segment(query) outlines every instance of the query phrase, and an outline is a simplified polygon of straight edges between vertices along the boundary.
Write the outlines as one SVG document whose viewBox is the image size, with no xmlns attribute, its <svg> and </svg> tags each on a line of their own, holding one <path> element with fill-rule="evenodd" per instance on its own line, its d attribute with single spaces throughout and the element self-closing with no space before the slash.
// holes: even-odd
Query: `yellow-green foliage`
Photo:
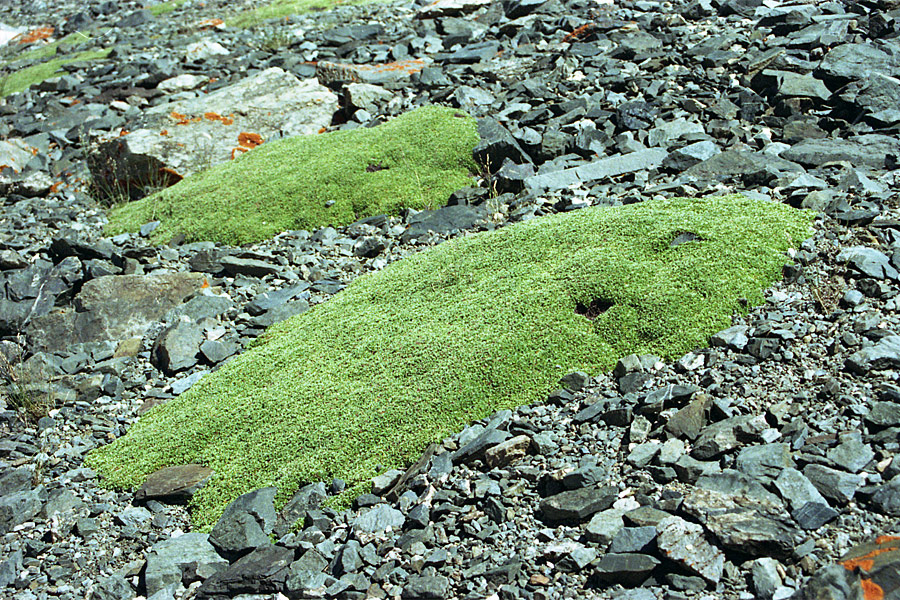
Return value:
<svg viewBox="0 0 900 600">
<path fill-rule="evenodd" d="M 149 412 L 122 438 L 89 454 L 86 464 L 100 471 L 107 485 L 126 488 L 139 485 L 152 472 L 166 466 L 195 462 L 211 465 L 216 474 L 195 497 L 193 518 L 201 529 L 212 526 L 227 503 L 245 491 L 275 484 L 281 504 L 304 482 L 341 477 L 358 493 L 380 464 L 392 469 L 412 462 L 426 446 L 499 409 L 541 401 L 563 375 L 575 369 L 597 374 L 628 353 L 652 353 L 671 359 L 707 342 L 709 335 L 729 326 L 744 297 L 752 304 L 763 302 L 762 290 L 780 277 L 786 249 L 810 234 L 810 216 L 784 205 L 735 196 L 652 201 L 616 208 L 592 208 L 528 221 L 495 231 L 452 240 L 361 277 L 329 301 L 269 329 L 257 344 L 177 398 Z M 597 299 L 612 303 L 612 307 L 592 321 L 576 313 L 576 306 Z M 669 247 L 681 232 L 692 232 L 702 239 Z"/>
<path fill-rule="evenodd" d="M 225 24 L 236 27 L 251 27 L 270 19 L 285 17 L 308 12 L 325 10 L 340 5 L 348 5 L 368 3 L 374 0 L 273 0 L 259 7 L 242 11 L 227 19 Z"/>
<path fill-rule="evenodd" d="M 148 9 L 155 17 L 167 13 L 172 12 L 184 4 L 188 0 L 168 0 L 170 1 L 163 2 L 149 6 Z"/>
<path fill-rule="evenodd" d="M 264 144 L 243 155 L 185 179 L 175 185 L 143 199 L 116 207 L 109 215 L 108 234 L 135 231 L 145 222 L 161 220 L 150 240 L 164 243 L 177 234 L 184 234 L 188 241 L 209 240 L 238 245 L 269 238 L 284 230 L 317 228 L 326 225 L 343 225 L 373 214 L 395 214 L 402 208 L 436 208 L 444 204 L 453 191 L 472 184 L 470 173 L 477 168 L 470 155 L 478 139 L 473 118 L 453 108 L 433 106 L 417 109 L 377 127 L 293 137 Z"/>
<path fill-rule="evenodd" d="M 109 54 L 110 49 L 96 51 L 86 51 L 54 58 L 25 68 L 14 70 L 0 82 L 0 96 L 5 96 L 23 91 L 33 85 L 55 76 L 65 74 L 61 66 L 74 62 L 104 58 Z M 45 48 L 39 49 L 42 57 Z M 55 54 L 58 46 L 53 50 Z"/>
</svg>

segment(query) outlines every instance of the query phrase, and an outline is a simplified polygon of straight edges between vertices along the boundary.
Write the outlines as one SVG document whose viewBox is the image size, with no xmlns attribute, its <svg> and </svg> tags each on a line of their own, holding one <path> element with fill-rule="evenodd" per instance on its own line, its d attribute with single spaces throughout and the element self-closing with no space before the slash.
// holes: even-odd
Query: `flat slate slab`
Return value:
<svg viewBox="0 0 900 600">
<path fill-rule="evenodd" d="M 162 319 L 168 311 L 182 303 L 184 299 L 200 290 L 204 282 L 204 276 L 200 273 L 179 272 L 142 275 L 109 275 L 96 278 L 86 283 L 75 299 L 74 306 L 36 318 L 28 325 L 38 349 L 51 351 L 66 348 L 74 344 L 109 340 L 118 341 L 141 336 L 151 324 Z"/>
<path fill-rule="evenodd" d="M 237 83 L 198 98 L 162 104 L 146 110 L 132 132 L 101 143 L 92 151 L 88 161 L 92 175 L 100 191 L 117 189 L 130 190 L 164 182 L 169 184 L 214 165 L 232 159 L 235 155 L 251 149 L 259 142 L 284 137 L 315 134 L 331 124 L 332 117 L 338 106 L 338 97 L 315 79 L 301 80 L 277 67 L 272 67 Z"/>
</svg>

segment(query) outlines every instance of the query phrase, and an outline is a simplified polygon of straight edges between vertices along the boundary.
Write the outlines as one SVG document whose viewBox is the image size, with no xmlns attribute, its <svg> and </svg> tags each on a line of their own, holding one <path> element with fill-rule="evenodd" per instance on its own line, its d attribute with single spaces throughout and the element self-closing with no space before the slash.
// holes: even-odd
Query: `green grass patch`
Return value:
<svg viewBox="0 0 900 600">
<path fill-rule="evenodd" d="M 106 49 L 97 51 L 86 51 L 51 59 L 26 68 L 16 70 L 3 77 L 0 83 L 0 97 L 23 91 L 33 85 L 55 76 L 65 74 L 62 69 L 63 65 L 75 62 L 105 58 L 112 49 Z"/>
<path fill-rule="evenodd" d="M 226 25 L 243 28 L 252 27 L 270 19 L 282 18 L 314 11 L 323 11 L 341 5 L 351 4 L 350 5 L 367 3 L 374 0 L 274 0 L 264 5 L 253 9 L 242 11 L 226 19 Z"/>
<path fill-rule="evenodd" d="M 563 375 L 575 369 L 595 374 L 611 368 L 619 357 L 631 353 L 652 353 L 671 359 L 708 342 L 708 336 L 730 325 L 733 314 L 742 310 L 742 297 L 757 305 L 763 301 L 762 290 L 780 277 L 786 250 L 810 234 L 810 215 L 779 204 L 733 196 L 651 201 L 617 208 L 591 208 L 529 221 L 491 232 L 455 239 L 359 278 L 332 299 L 269 329 L 258 343 L 177 398 L 149 412 L 122 438 L 89 454 L 86 464 L 102 473 L 105 485 L 122 488 L 135 487 L 160 467 L 196 462 L 210 465 L 216 474 L 193 499 L 195 525 L 208 529 L 234 497 L 261 486 L 277 485 L 279 502 L 285 502 L 301 483 L 342 477 L 358 494 L 380 466 L 401 467 L 414 460 L 426 446 L 499 409 L 542 401 Z M 577 312 L 598 299 L 611 307 L 592 320 Z M 670 242 L 685 231 L 701 238 L 670 248 Z"/>
<path fill-rule="evenodd" d="M 229 244 L 244 244 L 269 238 L 282 231 L 293 229 L 313 229 L 326 225 L 343 225 L 374 214 L 396 213 L 402 208 L 436 208 L 444 204 L 452 192 L 472 184 L 471 173 L 477 168 L 470 155 L 478 139 L 474 119 L 456 109 L 434 106 L 415 110 L 377 127 L 293 137 L 266 143 L 232 160 L 186 178 L 175 185 L 143 199 L 116 207 L 110 214 L 106 232 L 112 234 L 138 230 L 141 225 L 152 220 L 162 221 L 150 240 L 164 243 L 177 234 L 185 234 L 187 241 L 217 241 Z"/>
<path fill-rule="evenodd" d="M 188 1 L 186 0 L 171 0 L 151 5 L 148 8 L 152 15 L 157 16 L 172 12 Z"/>
<path fill-rule="evenodd" d="M 75 32 L 47 44 L 41 45 L 37 42 L 31 44 L 33 48 L 23 51 L 18 51 L 15 44 L 4 46 L 0 52 L 5 60 L 4 66 L 7 66 L 13 62 L 17 61 L 34 60 L 41 60 L 55 56 L 62 49 L 73 48 L 91 40 L 92 38 L 90 34 L 80 33 Z"/>
<path fill-rule="evenodd" d="M 270 19 L 282 18 L 314 11 L 323 11 L 342 5 L 356 5 L 374 2 L 379 0 L 272 0 L 271 2 L 259 7 L 242 11 L 226 19 L 226 25 L 243 28 L 252 27 Z"/>
</svg>

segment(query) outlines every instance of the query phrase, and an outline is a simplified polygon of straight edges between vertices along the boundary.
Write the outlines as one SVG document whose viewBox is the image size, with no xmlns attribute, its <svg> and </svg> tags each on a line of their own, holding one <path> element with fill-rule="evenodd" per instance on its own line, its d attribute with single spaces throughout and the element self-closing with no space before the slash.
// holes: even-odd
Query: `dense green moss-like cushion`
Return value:
<svg viewBox="0 0 900 600">
<path fill-rule="evenodd" d="M 707 342 L 709 335 L 729 326 L 744 298 L 760 304 L 763 289 L 779 278 L 787 249 L 810 234 L 810 216 L 784 205 L 735 196 L 652 201 L 617 208 L 592 208 L 542 218 L 451 241 L 394 263 L 380 272 L 360 277 L 329 301 L 269 329 L 254 346 L 174 400 L 149 412 L 122 438 L 91 453 L 86 461 L 114 486 L 137 486 L 157 468 L 193 462 L 208 464 L 216 473 L 194 499 L 196 525 L 211 526 L 229 500 L 260 486 L 275 485 L 283 502 L 304 482 L 341 477 L 360 490 L 380 465 L 397 468 L 415 459 L 424 447 L 499 409 L 543 400 L 564 374 L 577 369 L 597 374 L 628 353 L 653 353 L 671 359 Z M 606 312 L 580 314 L 592 307 Z"/>
<path fill-rule="evenodd" d="M 177 234 L 184 234 L 187 241 L 217 241 L 229 244 L 242 244 L 270 238 L 280 232 L 292 229 L 314 229 L 328 225 L 343 225 L 374 214 L 396 214 L 401 208 L 438 208 L 446 202 L 452 192 L 472 184 L 471 174 L 476 168 L 471 153 L 478 140 L 474 118 L 456 109 L 431 105 L 411 111 L 377 127 L 293 137 L 266 143 L 230 161 L 189 177 L 171 187 L 137 201 L 124 204 L 111 211 L 106 231 L 112 234 L 138 230 L 142 224 L 155 220 L 162 221 L 150 238 L 157 242 L 166 242 Z"/>
</svg>

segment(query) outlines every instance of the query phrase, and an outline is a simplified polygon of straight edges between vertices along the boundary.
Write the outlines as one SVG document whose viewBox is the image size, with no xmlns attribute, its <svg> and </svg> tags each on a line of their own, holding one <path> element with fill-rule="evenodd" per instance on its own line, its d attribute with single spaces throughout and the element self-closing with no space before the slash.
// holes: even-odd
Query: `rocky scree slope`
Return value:
<svg viewBox="0 0 900 600">
<path fill-rule="evenodd" d="M 0 20 L 29 28 L 53 26 L 53 36 L 115 25 L 76 50 L 110 51 L 107 57 L 64 64 L 65 74 L 6 97 L 0 112 L 2 217 L 0 221 L 3 353 L 10 363 L 0 473 L 3 595 L 15 598 L 235 597 L 241 594 L 342 597 L 726 597 L 895 597 L 898 523 L 897 258 L 896 6 L 892 3 L 637 2 L 608 5 L 553 1 L 345 7 L 244 30 L 218 26 L 223 3 L 187 4 L 159 16 L 128 3 L 3 3 Z M 136 495 L 104 490 L 82 462 L 87 451 L 122 435 L 139 412 L 182 392 L 273 323 L 323 301 L 355 277 L 455 234 L 582 207 L 734 190 L 818 211 L 817 230 L 761 306 L 710 341 L 714 345 L 667 364 L 650 357 L 624 357 L 610 375 L 566 377 L 545 404 L 500 413 L 457 434 L 423 456 L 399 487 L 386 476 L 347 513 L 321 507 L 342 482 L 307 487 L 278 519 L 269 489 L 239 499 L 213 534 L 189 533 L 187 514 L 179 505 L 205 475 L 202 469 L 167 474 Z M 333 88 L 336 109 L 328 128 L 361 127 L 429 102 L 454 106 L 480 118 L 477 156 L 491 171 L 480 186 L 454 194 L 445 210 L 374 218 L 344 228 L 289 232 L 243 249 L 208 243 L 149 246 L 143 233 L 101 240 L 106 211 L 85 193 L 89 163 L 108 164 L 102 143 L 141 126 L 142 114 L 157 104 L 198 99 L 272 68 Z M 167 154 L 122 143 L 154 177 L 124 177 L 124 193 L 158 181 Z M 5 67 L 20 70 L 47 60 L 33 55 Z M 285 524 L 299 517 L 305 528 L 292 534 Z M 228 148 L 244 147 L 231 131 Z"/>
</svg>

